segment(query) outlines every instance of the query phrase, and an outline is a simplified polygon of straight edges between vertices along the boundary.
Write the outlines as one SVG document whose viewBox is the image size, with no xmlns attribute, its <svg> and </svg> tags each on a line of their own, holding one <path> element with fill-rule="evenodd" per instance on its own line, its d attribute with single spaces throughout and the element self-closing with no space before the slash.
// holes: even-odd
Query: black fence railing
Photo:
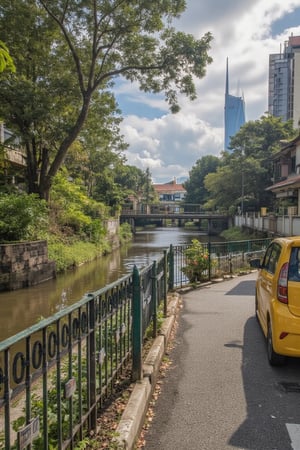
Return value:
<svg viewBox="0 0 300 450">
<path fill-rule="evenodd" d="M 92 430 L 96 429 L 97 418 L 101 413 L 104 402 L 113 393 L 116 382 L 121 377 L 124 370 L 130 364 L 132 382 L 142 378 L 142 351 L 145 334 L 151 323 L 153 337 L 157 335 L 158 309 L 167 314 L 167 291 L 189 283 L 182 270 L 185 265 L 185 251 L 187 246 L 171 246 L 159 260 L 140 270 L 136 266 L 132 273 L 104 288 L 86 295 L 77 303 L 40 322 L 20 333 L 0 343 L 0 449 L 12 450 L 19 449 L 47 450 L 53 448 L 60 450 L 68 448 L 72 449 Z M 260 251 L 266 247 L 267 241 L 256 240 L 237 243 L 208 243 L 213 268 L 206 273 L 210 277 L 217 276 L 219 272 L 232 273 L 236 260 L 236 265 L 246 263 L 250 254 Z"/>
</svg>

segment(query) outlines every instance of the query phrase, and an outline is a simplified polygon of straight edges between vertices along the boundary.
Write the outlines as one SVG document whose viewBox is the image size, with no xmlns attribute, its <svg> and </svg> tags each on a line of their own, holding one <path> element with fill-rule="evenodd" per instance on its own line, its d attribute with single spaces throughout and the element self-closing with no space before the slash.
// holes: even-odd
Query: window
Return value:
<svg viewBox="0 0 300 450">
<path fill-rule="evenodd" d="M 298 247 L 294 247 L 293 249 L 292 247 L 289 265 L 288 279 L 292 281 L 299 281 L 300 283 L 300 248 Z"/>
<path fill-rule="evenodd" d="M 277 243 L 272 243 L 267 250 L 263 261 L 262 268 L 273 274 L 275 273 L 277 264 L 280 256 L 281 250 L 281 246 Z"/>
<path fill-rule="evenodd" d="M 295 173 L 296 171 L 296 157 L 294 156 L 292 156 L 290 160 L 289 174 L 290 173 Z"/>
</svg>

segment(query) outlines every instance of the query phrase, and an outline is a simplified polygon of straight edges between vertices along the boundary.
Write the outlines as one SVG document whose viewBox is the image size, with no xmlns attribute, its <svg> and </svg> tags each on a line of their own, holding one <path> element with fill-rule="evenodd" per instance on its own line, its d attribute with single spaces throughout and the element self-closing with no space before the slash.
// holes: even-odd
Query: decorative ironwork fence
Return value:
<svg viewBox="0 0 300 450">
<path fill-rule="evenodd" d="M 140 270 L 134 266 L 133 273 L 104 288 L 86 295 L 77 303 L 40 322 L 20 333 L 0 343 L 0 449 L 10 450 L 17 449 L 47 450 L 53 448 L 59 450 L 74 449 L 90 430 L 96 430 L 96 423 L 105 399 L 111 395 L 116 381 L 130 361 L 132 380 L 135 381 L 142 378 L 142 354 L 143 338 L 148 327 L 152 323 L 154 338 L 157 333 L 158 308 L 161 302 L 164 316 L 167 312 L 167 291 L 188 283 L 181 269 L 185 266 L 185 250 L 187 246 L 172 247 L 165 251 L 161 259 Z M 266 239 L 236 243 L 207 243 L 211 261 L 218 261 L 219 271 L 223 260 L 227 263 L 232 262 L 224 268 L 228 273 L 232 272 L 234 258 L 238 255 L 243 255 L 241 259 L 244 264 L 250 254 L 261 251 L 268 243 Z M 214 263 L 208 274 L 209 278 L 217 274 Z"/>
</svg>

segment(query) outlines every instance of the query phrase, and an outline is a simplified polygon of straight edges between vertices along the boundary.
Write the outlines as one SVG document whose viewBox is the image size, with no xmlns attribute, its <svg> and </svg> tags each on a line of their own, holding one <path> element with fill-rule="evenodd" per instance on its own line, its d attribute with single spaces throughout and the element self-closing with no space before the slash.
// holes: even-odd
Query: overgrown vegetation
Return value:
<svg viewBox="0 0 300 450">
<path fill-rule="evenodd" d="M 34 194 L 29 195 L 25 194 L 14 194 L 10 195 L 6 194 L 2 194 L 0 198 L 0 242 L 4 243 L 5 242 L 29 240 L 35 240 L 45 238 L 47 233 L 49 220 L 48 215 L 48 210 L 46 202 L 41 200 Z"/>
<path fill-rule="evenodd" d="M 111 251 L 111 244 L 108 238 L 105 224 L 110 215 L 110 208 L 104 204 L 88 197 L 82 185 L 75 182 L 70 182 L 60 173 L 55 180 L 52 191 L 51 200 L 47 203 L 34 194 L 29 195 L 24 193 L 2 194 L 0 198 L 0 243 L 17 242 L 44 239 L 48 240 L 48 259 L 56 261 L 56 272 L 61 272 L 71 267 L 75 267 Z M 129 241 L 132 236 L 129 224 L 124 224 L 119 227 L 119 234 L 120 244 Z"/>
<path fill-rule="evenodd" d="M 241 228 L 237 227 L 232 227 L 224 231 L 219 235 L 224 238 L 228 241 L 232 241 L 245 240 L 249 239 L 249 233 L 243 231 Z"/>
</svg>

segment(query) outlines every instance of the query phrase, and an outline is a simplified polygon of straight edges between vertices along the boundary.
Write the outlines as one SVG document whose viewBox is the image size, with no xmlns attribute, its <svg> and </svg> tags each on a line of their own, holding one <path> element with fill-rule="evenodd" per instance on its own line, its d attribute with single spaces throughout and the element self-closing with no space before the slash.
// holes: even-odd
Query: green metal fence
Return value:
<svg viewBox="0 0 300 450">
<path fill-rule="evenodd" d="M 59 450 L 76 448 L 76 444 L 86 436 L 89 431 L 96 429 L 97 420 L 105 401 L 113 392 L 115 384 L 128 364 L 131 368 L 131 381 L 142 379 L 142 350 L 144 337 L 147 329 L 152 323 L 152 334 L 156 337 L 158 310 L 161 302 L 164 316 L 167 312 L 167 291 L 188 283 L 182 271 L 185 264 L 185 250 L 187 246 L 171 247 L 159 260 L 142 269 L 134 268 L 132 273 L 104 288 L 86 295 L 77 303 L 40 322 L 20 333 L 0 343 L 0 449 L 27 449 L 42 450 L 55 449 Z M 267 239 L 235 243 L 207 243 L 211 259 L 218 259 L 220 269 L 222 260 L 231 264 L 225 269 L 232 272 L 234 258 L 241 254 L 243 262 L 254 252 L 260 252 L 268 243 Z M 215 266 L 207 276 L 216 276 Z"/>
<path fill-rule="evenodd" d="M 132 360 L 132 381 L 142 378 L 142 353 L 143 337 L 151 321 L 156 322 L 158 304 L 167 298 L 165 289 L 167 277 L 166 253 L 160 260 L 140 271 L 135 267 L 133 273 L 104 288 L 85 296 L 77 303 L 63 310 L 51 317 L 0 343 L 0 449 L 72 449 L 91 430 L 96 429 L 98 415 L 105 400 L 112 394 L 115 383 L 130 360 Z"/>
<path fill-rule="evenodd" d="M 250 268 L 249 261 L 251 257 L 262 255 L 272 239 L 266 238 L 264 239 L 219 242 L 208 242 L 202 244 L 203 250 L 208 252 L 209 258 L 209 268 L 204 274 L 205 278 L 209 280 L 227 275 L 231 275 L 240 270 Z M 181 269 L 186 265 L 185 252 L 189 246 L 189 244 L 170 247 L 170 252 L 168 257 L 170 262 L 170 271 L 169 288 L 180 287 L 186 285 L 189 281 Z"/>
</svg>

